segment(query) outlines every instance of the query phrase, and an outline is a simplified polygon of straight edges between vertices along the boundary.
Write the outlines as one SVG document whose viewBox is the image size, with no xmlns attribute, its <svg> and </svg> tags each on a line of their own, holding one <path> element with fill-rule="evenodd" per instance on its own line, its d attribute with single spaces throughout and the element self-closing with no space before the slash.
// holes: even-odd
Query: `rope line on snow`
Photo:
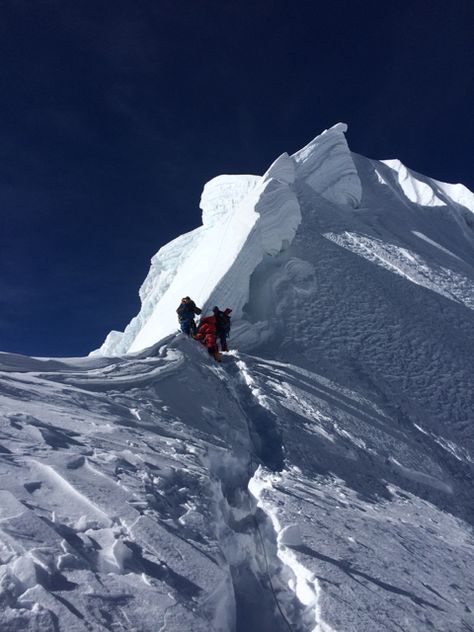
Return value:
<svg viewBox="0 0 474 632">
<path fill-rule="evenodd" d="M 257 532 L 258 532 L 261 543 L 265 561 L 266 568 L 266 572 L 268 579 L 272 595 L 279 612 L 287 627 L 289 632 L 293 632 L 293 629 L 282 609 L 275 591 L 271 577 L 268 560 L 266 549 L 264 542 L 263 536 L 260 529 L 258 522 L 254 514 L 253 518 Z"/>
<path fill-rule="evenodd" d="M 253 513 L 252 517 L 256 530 L 259 536 L 265 562 L 266 573 L 273 599 L 280 614 L 289 632 L 294 632 L 292 626 L 282 608 L 276 593 L 271 577 L 267 551 L 265 545 L 263 536 L 256 516 Z M 250 454 L 248 471 L 249 481 L 253 476 L 255 471 L 260 464 L 255 460 L 254 455 Z M 250 438 L 252 437 L 252 429 L 248 415 L 243 410 Z M 256 469 L 252 469 L 254 464 Z M 233 387 L 231 391 L 235 391 Z"/>
</svg>

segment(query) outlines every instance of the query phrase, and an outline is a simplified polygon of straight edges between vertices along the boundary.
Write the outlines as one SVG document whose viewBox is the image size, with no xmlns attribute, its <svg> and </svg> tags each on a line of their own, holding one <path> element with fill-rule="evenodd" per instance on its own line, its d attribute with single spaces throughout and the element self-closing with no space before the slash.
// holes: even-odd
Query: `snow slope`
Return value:
<svg viewBox="0 0 474 632">
<path fill-rule="evenodd" d="M 294 173 L 284 171 L 284 162 L 292 166 L 290 157 L 282 156 L 263 178 L 255 176 L 219 176 L 206 185 L 201 200 L 203 226 L 175 240 L 161 249 L 153 259 L 150 272 L 140 291 L 142 308 L 123 333 L 112 331 L 101 348 L 102 354 L 114 354 L 141 350 L 176 330 L 176 309 L 182 296 L 186 296 L 193 289 L 193 298 L 197 304 L 209 308 L 217 293 L 221 301 L 232 300 L 235 316 L 240 317 L 247 295 L 250 275 L 266 254 L 275 254 L 292 241 L 301 218 L 298 202 L 289 185 L 294 178 Z M 235 296 L 235 288 L 240 286 L 240 291 Z"/>
<path fill-rule="evenodd" d="M 345 124 L 338 124 L 318 137 L 293 157 L 283 154 L 274 162 L 263 176 L 220 176 L 206 184 L 201 199 L 203 226 L 167 244 L 153 258 L 150 272 L 140 291 L 142 309 L 123 332 L 112 331 L 98 352 L 106 355 L 140 351 L 176 330 L 175 311 L 181 297 L 190 294 L 197 304 L 209 310 L 216 304 L 233 304 L 233 319 L 239 319 L 248 300 L 250 276 L 267 255 L 274 256 L 286 249 L 293 240 L 301 220 L 300 206 L 294 191 L 296 172 L 300 181 L 306 183 L 328 200 L 357 205 L 361 194 L 361 185 L 344 136 Z"/>
<path fill-rule="evenodd" d="M 202 200 L 203 226 L 165 246 L 155 257 L 141 292 L 142 310 L 122 334 L 114 331 L 93 358 L 40 360 L 0 353 L 0 630 L 88 630 L 281 632 L 472 630 L 474 626 L 474 470 L 474 215 L 473 195 L 461 185 L 447 185 L 412 172 L 397 161 L 374 161 L 350 152 L 340 123 L 291 157 L 282 154 L 264 176 L 221 176 L 205 186 Z M 202 347 L 176 333 L 175 307 L 186 293 L 207 309 L 217 304 L 236 308 L 231 343 L 236 350 L 224 355 L 223 365 L 211 364 Z"/>
</svg>

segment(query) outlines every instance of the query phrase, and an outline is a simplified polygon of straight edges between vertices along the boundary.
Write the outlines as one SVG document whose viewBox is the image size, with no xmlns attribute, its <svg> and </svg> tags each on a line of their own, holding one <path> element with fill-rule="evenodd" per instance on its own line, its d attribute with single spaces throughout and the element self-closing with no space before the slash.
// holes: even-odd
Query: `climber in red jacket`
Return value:
<svg viewBox="0 0 474 632">
<path fill-rule="evenodd" d="M 222 360 L 217 346 L 217 338 L 216 319 L 214 315 L 212 315 L 201 319 L 197 332 L 193 337 L 201 342 L 207 347 L 209 355 L 215 358 L 219 362 Z"/>
</svg>

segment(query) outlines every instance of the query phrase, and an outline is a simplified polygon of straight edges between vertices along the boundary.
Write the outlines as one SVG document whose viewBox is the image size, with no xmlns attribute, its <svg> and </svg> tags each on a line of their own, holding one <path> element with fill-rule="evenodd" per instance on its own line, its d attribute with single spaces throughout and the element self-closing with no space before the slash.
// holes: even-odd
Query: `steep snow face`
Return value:
<svg viewBox="0 0 474 632">
<path fill-rule="evenodd" d="M 177 329 L 176 309 L 182 296 L 191 295 L 197 304 L 209 309 L 213 303 L 232 304 L 235 317 L 239 317 L 248 298 L 250 276 L 265 254 L 274 255 L 286 247 L 293 239 L 301 218 L 298 202 L 288 183 L 288 175 L 291 171 L 292 162 L 288 155 L 285 160 L 280 160 L 277 179 L 269 173 L 263 178 L 255 176 L 220 176 L 205 185 L 201 200 L 203 226 L 175 240 L 161 249 L 153 259 L 150 272 L 141 289 L 142 308 L 123 333 L 111 332 L 99 352 L 106 355 L 138 351 L 151 345 Z"/>
<path fill-rule="evenodd" d="M 180 265 L 179 271 L 154 308 L 152 313 L 129 347 L 132 352 L 146 348 L 176 329 L 176 309 L 182 296 L 191 295 L 198 305 L 202 305 L 205 311 L 211 309 L 213 303 L 227 303 L 230 296 L 237 319 L 248 297 L 250 275 L 266 254 L 276 254 L 293 240 L 300 218 L 299 203 L 287 184 L 271 179 L 262 181 L 233 209 L 208 227 L 204 226 L 205 236 Z"/>
<path fill-rule="evenodd" d="M 388 160 L 381 161 L 396 172 L 399 184 L 404 194 L 410 201 L 423 206 L 440 206 L 444 205 L 444 201 L 438 197 L 435 188 L 428 183 L 429 178 L 423 179 L 416 175 L 404 166 L 398 159 Z"/>
<path fill-rule="evenodd" d="M 308 184 L 314 192 L 333 202 L 355 206 L 359 205 L 361 194 L 361 184 L 344 136 L 345 124 L 338 124 L 318 137 L 291 158 L 286 152 L 274 162 L 263 176 L 218 176 L 205 185 L 201 199 L 203 226 L 161 248 L 152 260 L 151 269 L 140 291 L 142 306 L 140 311 L 123 332 L 111 332 L 98 352 L 103 355 L 118 355 L 143 349 L 176 330 L 177 324 L 175 311 L 182 296 L 191 295 L 198 305 L 207 310 L 215 304 L 232 306 L 235 322 L 241 318 L 249 297 L 250 276 L 266 256 L 274 257 L 292 243 L 301 220 L 301 212 L 294 189 L 295 181 Z"/>
<path fill-rule="evenodd" d="M 306 183 L 326 199 L 337 204 L 347 204 L 355 207 L 359 205 L 362 193 L 361 183 L 344 135 L 347 130 L 347 125 L 340 123 L 325 131 L 293 156 L 297 166 L 298 179 Z"/>
<path fill-rule="evenodd" d="M 168 243 L 153 257 L 149 273 L 140 290 L 141 310 L 123 332 L 112 331 L 96 354 L 118 355 L 146 348 L 177 329 L 176 308 L 182 296 L 190 295 L 207 312 L 214 304 L 233 307 L 234 338 L 241 347 L 253 348 L 269 340 L 281 341 L 279 298 L 281 282 L 310 301 L 315 288 L 315 266 L 305 258 L 284 256 L 299 231 L 303 237 L 314 230 L 314 214 L 318 216 L 325 237 L 396 274 L 447 297 L 452 296 L 469 307 L 473 306 L 472 279 L 459 264 L 469 262 L 472 255 L 474 195 L 461 185 L 445 184 L 413 172 L 397 161 L 369 161 L 350 152 L 345 137 L 346 125 L 340 123 L 324 132 L 291 157 L 284 153 L 274 162 L 263 176 L 218 176 L 205 185 L 200 202 L 203 226 Z M 435 259 L 433 266 L 427 258 L 427 244 L 448 256 L 446 260 Z M 271 269 L 272 280 L 279 269 L 278 289 L 274 290 L 268 282 L 266 271 Z M 389 235 L 380 235 L 377 225 L 385 223 Z M 341 222 L 347 224 L 344 230 L 332 229 Z M 457 258 L 457 267 L 450 266 L 449 261 Z M 250 295 L 250 287 L 258 287 L 259 291 Z"/>
<path fill-rule="evenodd" d="M 236 212 L 239 205 L 259 183 L 262 177 L 249 175 L 222 175 L 216 177 L 206 184 L 201 195 L 200 206 L 202 210 L 202 222 L 203 226 L 211 227 L 223 221 L 227 215 Z"/>
<path fill-rule="evenodd" d="M 391 160 L 383 160 L 382 163 L 390 167 L 397 175 L 398 182 L 404 194 L 410 201 L 422 206 L 446 206 L 454 203 L 464 207 L 474 213 L 474 194 L 461 184 L 452 184 L 440 182 L 431 178 L 416 173 L 409 169 L 397 159 Z M 382 182 L 386 181 L 380 176 Z"/>
<path fill-rule="evenodd" d="M 183 264 L 203 241 L 204 235 L 202 229 L 197 229 L 177 238 L 160 249 L 152 259 L 150 270 L 139 292 L 141 303 L 141 310 L 132 320 L 123 332 L 113 331 L 109 333 L 100 350 L 102 355 L 120 355 L 127 352 L 135 339 L 146 324 L 153 313 L 154 309 L 179 273 Z"/>
<path fill-rule="evenodd" d="M 205 185 L 200 202 L 203 226 L 179 237 L 161 248 L 152 259 L 150 270 L 140 289 L 141 309 L 138 315 L 133 318 L 123 333 L 115 331 L 110 332 L 100 349 L 101 355 L 120 355 L 137 347 L 136 339 L 145 339 L 144 345 L 147 346 L 170 333 L 176 328 L 175 303 L 190 292 L 191 279 L 187 280 L 194 270 L 194 276 L 201 287 L 201 276 L 205 270 L 209 281 L 195 297 L 200 302 L 216 278 L 216 274 L 209 269 L 221 238 L 222 228 L 233 228 L 228 226 L 230 219 L 234 213 L 238 213 L 238 207 L 262 179 L 257 176 L 218 176 Z M 166 293 L 172 285 L 170 301 L 166 301 Z M 145 327 L 148 333 L 140 334 Z M 158 306 L 164 297 L 164 304 Z"/>
</svg>

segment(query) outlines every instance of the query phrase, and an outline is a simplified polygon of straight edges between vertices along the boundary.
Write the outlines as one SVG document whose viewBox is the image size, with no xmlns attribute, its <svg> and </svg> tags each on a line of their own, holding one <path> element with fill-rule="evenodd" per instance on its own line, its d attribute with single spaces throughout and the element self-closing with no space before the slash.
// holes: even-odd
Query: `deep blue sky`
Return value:
<svg viewBox="0 0 474 632">
<path fill-rule="evenodd" d="M 203 183 L 219 173 L 262 173 L 278 154 L 297 150 L 323 129 L 341 120 L 349 124 L 348 142 L 353 150 L 373 158 L 397 157 L 411 168 L 445 181 L 461 182 L 474 189 L 472 142 L 474 138 L 474 0 L 315 0 L 309 1 L 231 0 L 3 0 L 0 4 L 0 350 L 39 355 L 83 355 L 100 344 L 109 329 L 122 329 L 139 308 L 138 289 L 147 272 L 150 258 L 166 241 L 200 224 L 199 198 Z"/>
</svg>

